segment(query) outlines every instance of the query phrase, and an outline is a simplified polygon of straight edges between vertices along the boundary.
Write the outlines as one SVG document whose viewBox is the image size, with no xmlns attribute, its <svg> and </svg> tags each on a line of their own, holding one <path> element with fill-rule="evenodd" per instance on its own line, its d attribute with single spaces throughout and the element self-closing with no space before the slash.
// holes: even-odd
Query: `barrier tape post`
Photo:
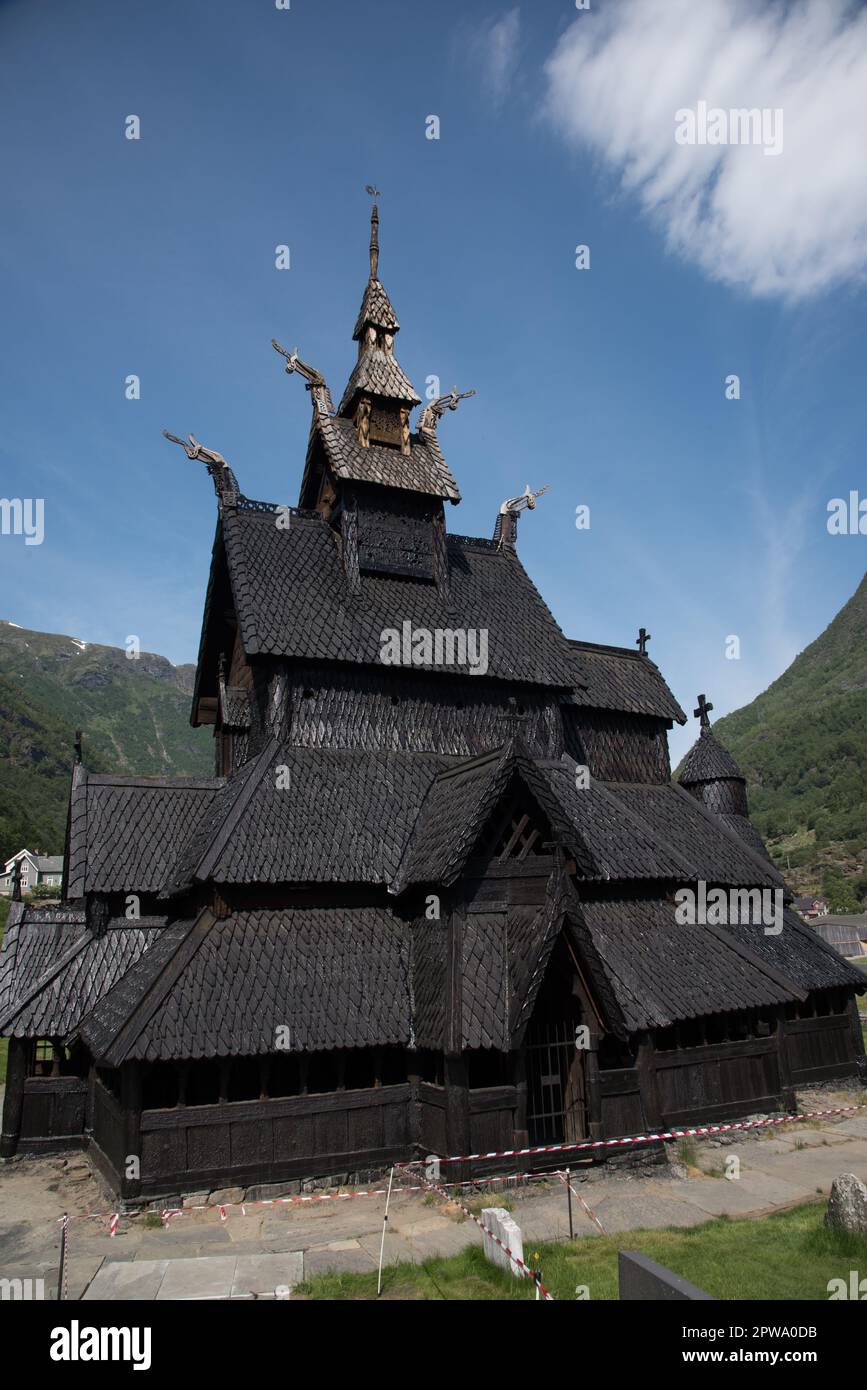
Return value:
<svg viewBox="0 0 867 1390">
<path fill-rule="evenodd" d="M 568 1209 L 569 1229 L 569 1233 L 570 1239 L 574 1239 L 573 1217 L 572 1206 L 572 1191 L 570 1179 L 570 1169 L 566 1168 L 566 1184 Z"/>
<path fill-rule="evenodd" d="M 574 1196 L 580 1206 L 602 1235 L 607 1234 L 601 1222 L 596 1214 L 578 1191 L 571 1186 L 571 1173 L 568 1169 L 558 1175 L 565 1184 L 570 1195 L 570 1228 L 571 1226 L 571 1196 Z"/>
<path fill-rule="evenodd" d="M 69 1219 L 68 1213 L 64 1212 L 60 1220 L 61 1226 L 57 1292 L 56 1297 L 58 1302 L 65 1298 L 66 1288 L 65 1280 Z"/>
<path fill-rule="evenodd" d="M 394 1166 L 393 1164 L 390 1173 L 384 1215 L 378 1269 L 377 1292 L 377 1298 L 380 1296 L 382 1284 L 382 1273 L 384 1253 L 384 1247 L 388 1218 L 388 1213 L 394 1173 Z"/>
</svg>

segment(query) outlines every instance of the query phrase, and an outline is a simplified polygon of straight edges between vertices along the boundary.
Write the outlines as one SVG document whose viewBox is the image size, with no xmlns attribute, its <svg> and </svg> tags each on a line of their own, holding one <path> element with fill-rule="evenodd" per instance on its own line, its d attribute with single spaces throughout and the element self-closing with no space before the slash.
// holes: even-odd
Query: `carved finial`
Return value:
<svg viewBox="0 0 867 1390">
<path fill-rule="evenodd" d="M 75 730 L 74 741 L 74 760 L 75 764 L 81 764 L 82 760 L 82 730 Z"/>
<path fill-rule="evenodd" d="M 301 359 L 297 347 L 291 353 L 272 337 L 272 346 L 286 361 L 286 374 L 298 373 L 307 383 L 307 389 L 311 392 L 315 406 L 322 414 L 333 414 L 334 409 L 328 388 L 324 378 L 319 372 Z"/>
<path fill-rule="evenodd" d="M 436 430 L 438 424 L 446 410 L 455 411 L 460 401 L 475 395 L 475 390 L 469 390 L 459 394 L 454 386 L 451 391 L 430 402 L 424 409 L 419 420 L 419 429 L 425 429 Z"/>
<path fill-rule="evenodd" d="M 524 491 L 520 496 L 505 500 L 500 506 L 500 514 L 513 513 L 518 513 L 524 509 L 535 509 L 536 499 L 545 493 L 548 489 L 548 484 L 535 491 L 531 491 L 529 484 L 527 484 Z"/>
<path fill-rule="evenodd" d="M 516 544 L 518 517 L 524 509 L 535 509 L 536 499 L 548 491 L 548 484 L 533 492 L 528 483 L 520 496 L 508 499 L 501 504 L 497 518 L 493 539 L 497 541 L 500 548 L 505 544 L 513 548 Z"/>
<path fill-rule="evenodd" d="M 636 645 L 638 646 L 640 655 L 646 655 L 646 645 L 651 640 L 651 636 L 644 627 L 640 627 Z"/>
<path fill-rule="evenodd" d="M 378 262 L 379 252 L 378 233 L 379 217 L 377 204 L 374 200 L 371 211 L 370 260 L 370 280 L 378 280 Z M 381 196 L 378 189 L 368 183 L 365 190 L 371 197 L 375 199 Z"/>
<path fill-rule="evenodd" d="M 710 727 L 709 713 L 714 707 L 711 703 L 707 702 L 705 694 L 702 693 L 697 696 L 698 707 L 694 711 L 694 717 L 699 718 L 701 727 L 706 728 Z"/>
<path fill-rule="evenodd" d="M 163 436 L 182 447 L 191 461 L 200 461 L 204 462 L 211 477 L 220 504 L 234 505 L 241 494 L 233 471 L 223 456 L 201 444 L 191 432 L 186 442 L 163 428 Z"/>
<path fill-rule="evenodd" d="M 22 901 L 21 880 L 21 868 L 22 860 L 19 858 L 15 863 L 14 877 L 12 891 L 12 901 L 17 902 Z"/>
</svg>

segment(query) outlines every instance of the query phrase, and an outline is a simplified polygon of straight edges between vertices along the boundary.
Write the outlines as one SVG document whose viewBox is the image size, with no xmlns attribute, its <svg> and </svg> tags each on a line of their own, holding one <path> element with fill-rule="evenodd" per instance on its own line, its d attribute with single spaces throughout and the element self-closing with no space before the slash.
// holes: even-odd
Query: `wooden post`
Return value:
<svg viewBox="0 0 867 1390">
<path fill-rule="evenodd" d="M 445 1064 L 446 1099 L 446 1140 L 448 1152 L 457 1155 L 464 1154 L 470 1151 L 470 1120 L 467 1066 L 462 1057 L 446 1057 Z"/>
<path fill-rule="evenodd" d="M 851 1027 L 853 1044 L 853 1054 L 856 1062 L 862 1060 L 865 1055 L 864 1041 L 859 1014 L 857 997 L 853 994 L 849 1001 L 848 1012 Z"/>
<path fill-rule="evenodd" d="M 645 1124 L 648 1129 L 656 1130 L 662 1127 L 662 1116 L 658 1092 L 655 1059 L 655 1048 L 652 1035 L 648 1032 L 643 1032 L 640 1036 L 636 1059 L 636 1069 L 639 1086 L 639 1091 Z"/>
<path fill-rule="evenodd" d="M 141 1148 L 141 1108 L 142 1094 L 140 1065 L 136 1062 L 125 1062 L 121 1069 L 121 1101 L 123 1112 L 123 1125 L 124 1151 L 121 1161 L 121 1171 L 119 1175 L 120 1194 L 125 1198 L 137 1196 L 141 1188 L 141 1178 L 133 1179 L 126 1177 L 126 1160 L 133 1156 L 138 1158 L 140 1172 L 142 1159 Z"/>
<path fill-rule="evenodd" d="M 22 1119 L 29 1044 L 25 1039 L 10 1037 L 8 1051 L 6 1085 L 3 1113 L 2 1135 L 0 1135 L 0 1156 L 7 1158 L 15 1154 L 20 1136 Z"/>
<path fill-rule="evenodd" d="M 789 1038 L 784 1006 L 780 1006 L 777 1012 L 778 1066 L 782 1103 L 785 1109 L 794 1111 L 796 1107 L 795 1093 L 792 1076 L 791 1059 L 789 1051 Z"/>
<path fill-rule="evenodd" d="M 529 1147 L 529 1136 L 527 1115 L 528 1111 L 528 1092 L 526 1051 L 523 1046 L 516 1055 L 515 1062 L 515 1082 L 517 1097 L 513 1147 L 520 1149 Z"/>
<path fill-rule="evenodd" d="M 591 1031 L 590 1046 L 585 1053 L 585 1070 L 587 1101 L 587 1114 L 589 1134 L 590 1139 L 599 1139 L 603 1137 L 602 1101 L 599 1077 L 598 1050 L 599 1035 Z"/>
</svg>

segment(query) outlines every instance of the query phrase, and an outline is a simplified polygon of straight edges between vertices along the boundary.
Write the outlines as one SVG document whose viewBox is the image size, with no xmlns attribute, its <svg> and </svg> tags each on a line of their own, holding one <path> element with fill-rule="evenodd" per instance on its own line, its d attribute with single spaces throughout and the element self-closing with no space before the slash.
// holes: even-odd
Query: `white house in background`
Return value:
<svg viewBox="0 0 867 1390">
<path fill-rule="evenodd" d="M 58 895 L 62 882 L 64 859 L 62 855 L 43 855 L 37 850 L 33 852 L 23 848 L 4 864 L 0 879 L 0 895 L 11 896 L 14 886 L 16 873 L 20 872 L 22 894 L 30 893 L 38 886 L 58 887 Z"/>
</svg>

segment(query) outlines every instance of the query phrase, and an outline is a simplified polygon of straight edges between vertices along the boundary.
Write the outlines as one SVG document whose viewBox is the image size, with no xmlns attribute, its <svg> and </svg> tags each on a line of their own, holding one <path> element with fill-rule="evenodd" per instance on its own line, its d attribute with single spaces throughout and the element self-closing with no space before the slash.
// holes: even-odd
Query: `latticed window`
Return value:
<svg viewBox="0 0 867 1390">
<path fill-rule="evenodd" d="M 544 846 L 544 835 L 538 825 L 534 825 L 530 815 L 516 813 L 511 818 L 502 835 L 498 853 L 499 860 L 513 859 L 522 860 L 528 856 L 546 853 Z"/>
</svg>

